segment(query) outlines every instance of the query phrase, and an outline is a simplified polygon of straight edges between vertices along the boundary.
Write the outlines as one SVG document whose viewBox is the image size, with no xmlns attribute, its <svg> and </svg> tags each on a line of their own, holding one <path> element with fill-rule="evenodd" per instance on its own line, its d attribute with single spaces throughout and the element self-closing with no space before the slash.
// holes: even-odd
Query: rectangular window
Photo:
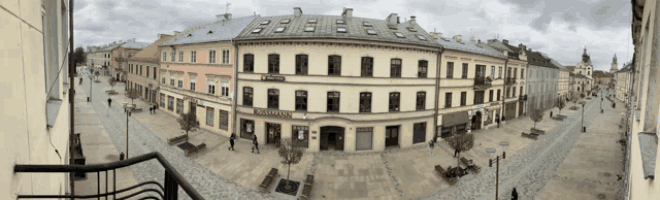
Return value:
<svg viewBox="0 0 660 200">
<path fill-rule="evenodd" d="M 513 76 L 514 80 L 517 76 L 517 68 L 514 68 Z"/>
<path fill-rule="evenodd" d="M 148 66 L 147 65 L 145 72 L 146 70 L 146 76 L 148 79 L 150 71 L 149 69 L 151 68 Z"/>
<path fill-rule="evenodd" d="M 253 72 L 254 68 L 254 55 L 252 54 L 244 54 L 244 61 L 243 72 Z"/>
<path fill-rule="evenodd" d="M 389 111 L 391 112 L 395 112 L 400 111 L 400 93 L 398 92 L 392 92 L 390 93 L 389 104 Z"/>
<path fill-rule="evenodd" d="M 167 56 L 166 58 L 167 54 L 166 52 L 163 52 L 163 56 L 162 61 L 165 62 L 167 61 Z"/>
<path fill-rule="evenodd" d="M 467 79 L 468 73 L 468 63 L 463 63 L 462 76 L 463 79 Z"/>
<path fill-rule="evenodd" d="M 502 78 L 502 67 L 499 67 L 498 76 L 500 78 Z"/>
<path fill-rule="evenodd" d="M 160 107 L 165 107 L 165 101 L 166 103 L 165 96 L 165 95 L 161 93 L 160 96 Z"/>
<path fill-rule="evenodd" d="M 373 127 L 360 127 L 356 128 L 356 136 L 357 134 L 356 141 L 357 139 L 356 146 L 356 150 L 368 150 L 372 149 L 373 131 Z"/>
<path fill-rule="evenodd" d="M 427 78 L 428 70 L 428 61 L 424 60 L 420 60 L 418 63 L 418 78 Z"/>
<path fill-rule="evenodd" d="M 229 95 L 229 84 L 223 82 L 221 85 L 221 96 L 228 97 Z"/>
<path fill-rule="evenodd" d="M 416 110 L 424 110 L 425 108 L 426 92 L 422 92 L 424 91 L 420 92 L 417 92 Z"/>
<path fill-rule="evenodd" d="M 467 93 L 468 92 L 461 92 L 461 99 L 460 106 L 464 106 L 466 105 Z"/>
<path fill-rule="evenodd" d="M 507 98 L 510 97 L 510 91 L 511 89 L 510 88 L 506 88 L 506 92 L 505 90 L 506 94 L 505 92 Z"/>
<path fill-rule="evenodd" d="M 161 81 L 162 84 L 166 84 L 166 80 L 164 76 L 162 76 Z"/>
<path fill-rule="evenodd" d="M 514 86 L 512 89 L 512 97 L 515 97 L 516 95 L 516 91 Z"/>
<path fill-rule="evenodd" d="M 371 111 L 371 99 L 372 101 L 371 93 L 367 92 L 362 92 L 364 93 L 360 93 L 360 101 L 359 112 L 362 113 L 370 113 Z"/>
<path fill-rule="evenodd" d="M 243 106 L 253 106 L 253 89 L 250 87 L 244 87 L 243 92 Z"/>
<path fill-rule="evenodd" d="M 215 126 L 213 125 L 214 117 L 214 108 L 210 107 L 207 106 L 206 111 L 206 125 L 211 126 Z"/>
<path fill-rule="evenodd" d="M 223 53 L 222 62 L 224 64 L 229 64 L 230 57 L 229 50 L 223 50 L 222 53 Z"/>
<path fill-rule="evenodd" d="M 520 90 L 519 95 L 522 96 L 523 96 L 523 90 L 524 92 L 523 87 L 522 85 L 520 88 Z"/>
<path fill-rule="evenodd" d="M 292 125 L 292 135 L 294 139 L 294 146 L 301 147 L 308 147 L 309 141 L 309 126 L 300 126 Z"/>
<path fill-rule="evenodd" d="M 219 110 L 219 128 L 226 131 L 228 130 L 229 120 L 229 116 L 228 111 L 223 110 Z"/>
<path fill-rule="evenodd" d="M 328 75 L 337 75 L 337 76 L 341 75 L 341 56 L 332 55 L 334 56 L 328 56 Z"/>
<path fill-rule="evenodd" d="M 490 77 L 493 79 L 495 79 L 495 75 L 494 77 L 495 73 L 495 66 L 491 66 L 491 72 Z"/>
<path fill-rule="evenodd" d="M 216 55 L 217 55 L 215 50 L 210 50 L 209 53 L 209 63 L 215 63 L 216 61 Z"/>
<path fill-rule="evenodd" d="M 178 99 L 177 97 L 177 104 L 176 113 L 179 114 L 183 113 L 183 101 L 182 99 Z"/>
<path fill-rule="evenodd" d="M 501 91 L 499 88 L 497 91 L 497 101 L 500 101 L 501 99 Z"/>
<path fill-rule="evenodd" d="M 448 62 L 447 65 L 447 72 L 446 70 L 447 76 L 445 77 L 449 78 L 453 78 L 453 71 L 454 63 L 452 62 Z"/>
<path fill-rule="evenodd" d="M 191 63 L 195 63 L 196 61 L 196 51 L 191 51 L 191 55 L 190 60 Z"/>
<path fill-rule="evenodd" d="M 340 94 L 339 92 L 328 92 L 327 95 L 327 112 L 339 112 Z"/>
<path fill-rule="evenodd" d="M 181 79 L 179 79 L 177 83 L 178 88 L 183 88 L 183 80 Z"/>
<path fill-rule="evenodd" d="M 308 74 L 308 55 L 296 55 L 296 74 L 304 75 Z"/>
<path fill-rule="evenodd" d="M 175 52 L 171 52 L 171 62 L 175 62 Z"/>
<path fill-rule="evenodd" d="M 143 67 L 144 66 L 140 65 L 139 70 L 139 75 L 142 76 L 143 72 Z"/>
<path fill-rule="evenodd" d="M 521 79 L 524 79 L 524 69 L 521 69 Z"/>
<path fill-rule="evenodd" d="M 279 90 L 275 89 L 268 89 L 268 103 L 267 108 L 275 109 L 279 109 Z"/>
<path fill-rule="evenodd" d="M 170 96 L 168 96 L 168 110 L 170 111 L 174 111 L 174 97 Z"/>
<path fill-rule="evenodd" d="M 452 93 L 446 93 L 445 96 L 445 108 L 450 108 L 452 105 Z"/>
<path fill-rule="evenodd" d="M 157 67 L 153 67 L 153 79 L 157 80 L 157 76 L 156 78 L 157 74 Z"/>
<path fill-rule="evenodd" d="M 369 77 L 373 76 L 373 58 L 371 57 L 362 57 L 361 60 L 362 61 L 361 66 L 361 76 L 365 77 Z"/>
<path fill-rule="evenodd" d="M 307 109 L 307 91 L 296 91 L 295 102 L 296 108 L 295 106 L 296 111 L 306 111 Z"/>
<path fill-rule="evenodd" d="M 268 57 L 268 73 L 273 73 L 278 74 L 279 72 L 279 68 L 280 64 L 279 55 L 277 54 L 269 54 Z"/>
<path fill-rule="evenodd" d="M 195 90 L 196 84 L 195 80 L 191 80 L 190 83 L 190 89 L 191 91 L 195 91 L 196 89 Z"/>
<path fill-rule="evenodd" d="M 216 91 L 215 84 L 215 83 L 210 82 L 208 83 L 207 84 L 207 93 L 213 95 L 215 95 L 215 89 Z"/>
<path fill-rule="evenodd" d="M 170 86 L 172 86 L 173 87 L 175 82 L 174 78 L 170 78 Z"/>
<path fill-rule="evenodd" d="M 474 96 L 475 94 L 474 101 L 474 105 L 481 104 L 485 103 L 484 102 L 484 91 L 475 91 Z"/>
<path fill-rule="evenodd" d="M 394 78 L 400 78 L 401 76 L 401 66 L 402 62 L 401 59 L 391 59 L 391 77 Z"/>
<path fill-rule="evenodd" d="M 179 54 L 179 60 L 177 61 L 182 62 L 183 62 L 183 59 L 184 55 L 182 51 L 180 51 Z"/>
</svg>

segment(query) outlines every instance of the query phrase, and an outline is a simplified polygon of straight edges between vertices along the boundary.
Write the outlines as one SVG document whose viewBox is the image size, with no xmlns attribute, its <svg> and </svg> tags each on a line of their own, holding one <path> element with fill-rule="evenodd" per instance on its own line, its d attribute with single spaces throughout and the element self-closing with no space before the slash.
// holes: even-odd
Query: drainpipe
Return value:
<svg viewBox="0 0 660 200">
<path fill-rule="evenodd" d="M 69 13 L 69 32 L 70 36 L 69 47 L 69 81 L 70 85 L 69 92 L 69 103 L 70 101 L 69 110 L 70 119 L 69 144 L 69 166 L 74 164 L 74 152 L 75 150 L 73 146 L 74 142 L 74 138 L 75 128 L 74 130 L 75 114 L 74 109 L 75 101 L 74 103 L 75 98 L 74 93 L 75 95 L 74 84 L 75 86 L 74 77 L 75 70 L 73 56 L 74 49 L 73 48 L 74 46 L 73 41 L 74 43 L 73 12 L 73 7 L 74 5 L 73 0 L 69 0 L 69 7 L 68 5 Z M 69 173 L 70 194 L 73 195 L 75 194 L 74 178 L 74 173 Z"/>
<path fill-rule="evenodd" d="M 440 48 L 437 55 L 436 79 L 435 91 L 434 114 L 434 119 L 433 124 L 434 136 L 433 141 L 437 140 L 438 134 L 437 136 L 438 124 L 438 110 L 439 112 L 438 106 L 440 91 L 440 78 L 441 66 L 442 60 L 441 55 L 444 51 L 444 49 Z"/>
<path fill-rule="evenodd" d="M 237 82 L 238 76 L 238 54 L 239 48 L 237 44 L 232 40 L 230 38 L 232 45 L 233 45 L 235 49 L 234 53 L 235 61 L 234 59 L 235 66 L 233 70 L 234 74 L 233 79 L 233 85 L 232 114 L 232 120 L 233 124 L 232 133 L 236 133 L 238 129 L 237 128 L 239 123 L 237 121 L 237 96 L 238 92 L 237 88 L 238 80 Z"/>
<path fill-rule="evenodd" d="M 500 123 L 503 127 L 503 124 L 504 120 L 502 120 L 504 116 L 505 108 L 506 90 L 505 90 L 507 86 L 506 84 L 507 74 L 507 65 L 509 61 L 509 59 L 507 59 L 504 64 L 504 72 L 503 85 L 502 94 L 504 97 L 502 100 L 501 110 L 499 118 L 500 119 Z"/>
</svg>

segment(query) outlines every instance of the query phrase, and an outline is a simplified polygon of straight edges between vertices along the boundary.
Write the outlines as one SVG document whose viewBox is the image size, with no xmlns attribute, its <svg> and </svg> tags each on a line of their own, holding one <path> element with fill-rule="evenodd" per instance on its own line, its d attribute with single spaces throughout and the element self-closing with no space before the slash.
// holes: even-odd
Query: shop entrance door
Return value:
<svg viewBox="0 0 660 200">
<path fill-rule="evenodd" d="M 320 142 L 321 150 L 328 150 L 333 149 L 339 151 L 343 151 L 344 141 L 344 129 L 343 127 L 331 126 L 327 126 L 325 127 L 321 127 L 321 140 Z"/>
<path fill-rule="evenodd" d="M 281 136 L 281 126 L 280 124 L 270 123 L 266 123 L 266 130 L 267 140 L 267 144 L 274 144 L 280 140 Z"/>
<path fill-rule="evenodd" d="M 473 116 L 472 121 L 472 125 L 471 129 L 473 130 L 477 130 L 481 129 L 482 116 L 481 112 L 478 112 Z"/>
<path fill-rule="evenodd" d="M 399 134 L 399 127 L 401 126 L 387 126 L 385 136 L 386 136 L 385 141 L 386 148 L 387 147 L 394 146 L 398 146 Z"/>
<path fill-rule="evenodd" d="M 523 102 L 519 102 L 519 112 L 518 116 L 523 116 L 523 111 L 524 105 L 523 107 L 524 103 Z"/>
<path fill-rule="evenodd" d="M 189 112 L 192 113 L 194 114 L 192 115 L 196 115 L 196 103 L 190 102 L 189 105 Z"/>
</svg>

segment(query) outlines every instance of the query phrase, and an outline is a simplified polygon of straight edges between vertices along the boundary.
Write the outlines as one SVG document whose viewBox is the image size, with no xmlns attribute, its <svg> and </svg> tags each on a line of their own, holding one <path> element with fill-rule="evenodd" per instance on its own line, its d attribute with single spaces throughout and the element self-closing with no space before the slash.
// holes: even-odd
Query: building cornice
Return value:
<svg viewBox="0 0 660 200">
<path fill-rule="evenodd" d="M 274 39 L 272 40 L 258 40 L 236 41 L 236 45 L 240 47 L 269 46 L 305 46 L 312 45 L 347 48 L 369 48 L 387 50 L 407 51 L 422 52 L 432 54 L 439 52 L 439 48 L 428 47 L 405 44 L 389 43 L 369 41 L 351 40 L 344 39 L 340 40 L 336 39 L 332 40 L 316 39 L 302 39 L 294 40 Z"/>
</svg>

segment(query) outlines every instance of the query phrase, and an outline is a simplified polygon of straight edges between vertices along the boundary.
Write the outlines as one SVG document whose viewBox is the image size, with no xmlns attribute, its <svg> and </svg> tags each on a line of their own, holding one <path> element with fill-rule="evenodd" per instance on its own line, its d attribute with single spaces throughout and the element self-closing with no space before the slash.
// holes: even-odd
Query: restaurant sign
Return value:
<svg viewBox="0 0 660 200">
<path fill-rule="evenodd" d="M 261 76 L 261 81 L 274 81 L 281 82 L 285 81 L 285 77 L 283 76 L 273 76 L 269 74 L 265 74 Z"/>
<path fill-rule="evenodd" d="M 199 100 L 186 96 L 184 96 L 183 99 L 185 101 L 190 101 L 192 103 L 196 103 L 197 105 L 198 101 Z"/>
<path fill-rule="evenodd" d="M 258 115 L 267 116 L 271 116 L 281 118 L 292 118 L 292 113 L 290 112 L 281 111 L 262 109 L 254 109 L 254 114 Z"/>
</svg>

